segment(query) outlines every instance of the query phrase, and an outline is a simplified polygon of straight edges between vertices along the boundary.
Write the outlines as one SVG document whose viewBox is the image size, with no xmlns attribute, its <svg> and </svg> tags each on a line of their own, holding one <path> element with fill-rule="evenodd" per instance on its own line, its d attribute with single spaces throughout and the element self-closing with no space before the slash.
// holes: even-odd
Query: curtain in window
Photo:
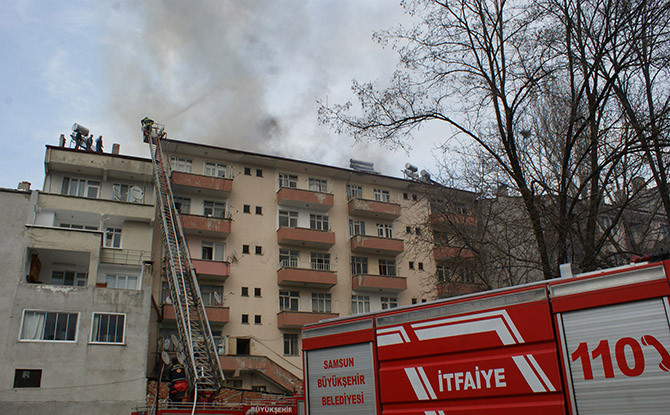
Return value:
<svg viewBox="0 0 670 415">
<path fill-rule="evenodd" d="M 31 312 L 25 312 L 24 316 L 23 329 L 21 335 L 21 339 L 30 340 L 41 340 L 44 329 L 45 319 L 45 313 Z"/>
</svg>

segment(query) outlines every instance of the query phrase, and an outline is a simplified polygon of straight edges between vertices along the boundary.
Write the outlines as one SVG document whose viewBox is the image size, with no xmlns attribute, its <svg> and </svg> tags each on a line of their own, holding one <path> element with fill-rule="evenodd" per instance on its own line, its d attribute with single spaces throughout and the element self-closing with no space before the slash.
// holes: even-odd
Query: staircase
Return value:
<svg viewBox="0 0 670 415">
<path fill-rule="evenodd" d="M 182 348 L 181 358 L 186 369 L 191 389 L 195 388 L 195 393 L 217 393 L 225 380 L 201 296 L 195 271 L 190 258 L 178 213 L 173 202 L 173 196 L 169 178 L 170 165 L 163 160 L 163 153 L 160 142 L 167 137 L 162 125 L 152 123 L 143 124 L 144 139 L 150 146 L 157 197 L 157 205 L 159 212 L 162 238 L 165 249 L 167 278 Z"/>
</svg>

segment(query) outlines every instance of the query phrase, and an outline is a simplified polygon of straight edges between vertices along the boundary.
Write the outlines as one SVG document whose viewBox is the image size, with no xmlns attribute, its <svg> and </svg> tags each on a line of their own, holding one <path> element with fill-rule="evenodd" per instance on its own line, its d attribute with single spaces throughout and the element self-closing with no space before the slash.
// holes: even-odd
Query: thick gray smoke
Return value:
<svg viewBox="0 0 670 415">
<path fill-rule="evenodd" d="M 383 1 L 243 1 L 123 0 L 114 4 L 103 29 L 106 78 L 110 89 L 108 98 L 109 122 L 117 123 L 113 128 L 127 137 L 110 139 L 125 146 L 124 152 L 144 154 L 139 138 L 139 120 L 146 115 L 165 125 L 171 138 L 199 142 L 344 166 L 350 157 L 374 161 L 378 170 L 395 174 L 401 165 L 393 160 L 393 169 L 384 163 L 392 155 L 376 147 L 355 146 L 351 137 L 339 137 L 316 121 L 316 99 L 327 99 L 331 102 L 342 103 L 353 99 L 349 85 L 352 79 L 386 81 L 395 67 L 396 57 L 392 51 L 382 49 L 370 39 L 373 31 L 394 26 L 403 19 L 402 9 L 395 2 Z"/>
</svg>

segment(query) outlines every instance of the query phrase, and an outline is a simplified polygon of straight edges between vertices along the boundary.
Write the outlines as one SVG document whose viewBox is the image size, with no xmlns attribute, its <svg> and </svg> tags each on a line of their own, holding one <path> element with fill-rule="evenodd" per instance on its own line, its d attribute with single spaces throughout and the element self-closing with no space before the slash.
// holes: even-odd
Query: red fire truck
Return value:
<svg viewBox="0 0 670 415">
<path fill-rule="evenodd" d="M 332 414 L 455 415 L 670 414 L 670 303 L 670 261 L 641 263 L 509 288 L 440 300 L 429 303 L 325 321 L 304 327 L 303 342 L 307 413 L 313 415 Z"/>
</svg>

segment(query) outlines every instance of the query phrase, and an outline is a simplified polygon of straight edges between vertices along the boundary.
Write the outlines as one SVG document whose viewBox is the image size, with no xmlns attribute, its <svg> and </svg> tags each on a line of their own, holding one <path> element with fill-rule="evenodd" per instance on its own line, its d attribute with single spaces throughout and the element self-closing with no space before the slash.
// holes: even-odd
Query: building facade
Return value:
<svg viewBox="0 0 670 415">
<path fill-rule="evenodd" d="M 3 273 L 2 286 L 3 332 L 7 334 L 0 344 L 2 359 L 0 398 L 3 413 L 38 414 L 48 413 L 71 414 L 87 413 L 128 414 L 135 405 L 145 399 L 148 349 L 149 344 L 152 282 L 150 257 L 151 253 L 154 211 L 151 160 L 108 153 L 97 153 L 47 145 L 45 157 L 45 179 L 42 191 L 1 191 L 0 195 L 5 212 L 1 220 L 5 234 L 0 265 Z"/>
<path fill-rule="evenodd" d="M 302 389 L 301 327 L 306 324 L 324 319 L 406 305 L 435 298 L 435 264 L 431 249 L 409 249 L 408 245 L 421 229 L 413 224 L 426 223 L 429 213 L 427 199 L 419 196 L 415 182 L 374 173 L 172 140 L 167 140 L 163 147 L 172 168 L 171 184 L 213 333 L 216 338 L 228 386 L 274 393 L 293 393 Z M 154 295 L 160 305 L 159 334 L 164 340 L 177 330 L 164 276 L 155 269 Z"/>
</svg>

